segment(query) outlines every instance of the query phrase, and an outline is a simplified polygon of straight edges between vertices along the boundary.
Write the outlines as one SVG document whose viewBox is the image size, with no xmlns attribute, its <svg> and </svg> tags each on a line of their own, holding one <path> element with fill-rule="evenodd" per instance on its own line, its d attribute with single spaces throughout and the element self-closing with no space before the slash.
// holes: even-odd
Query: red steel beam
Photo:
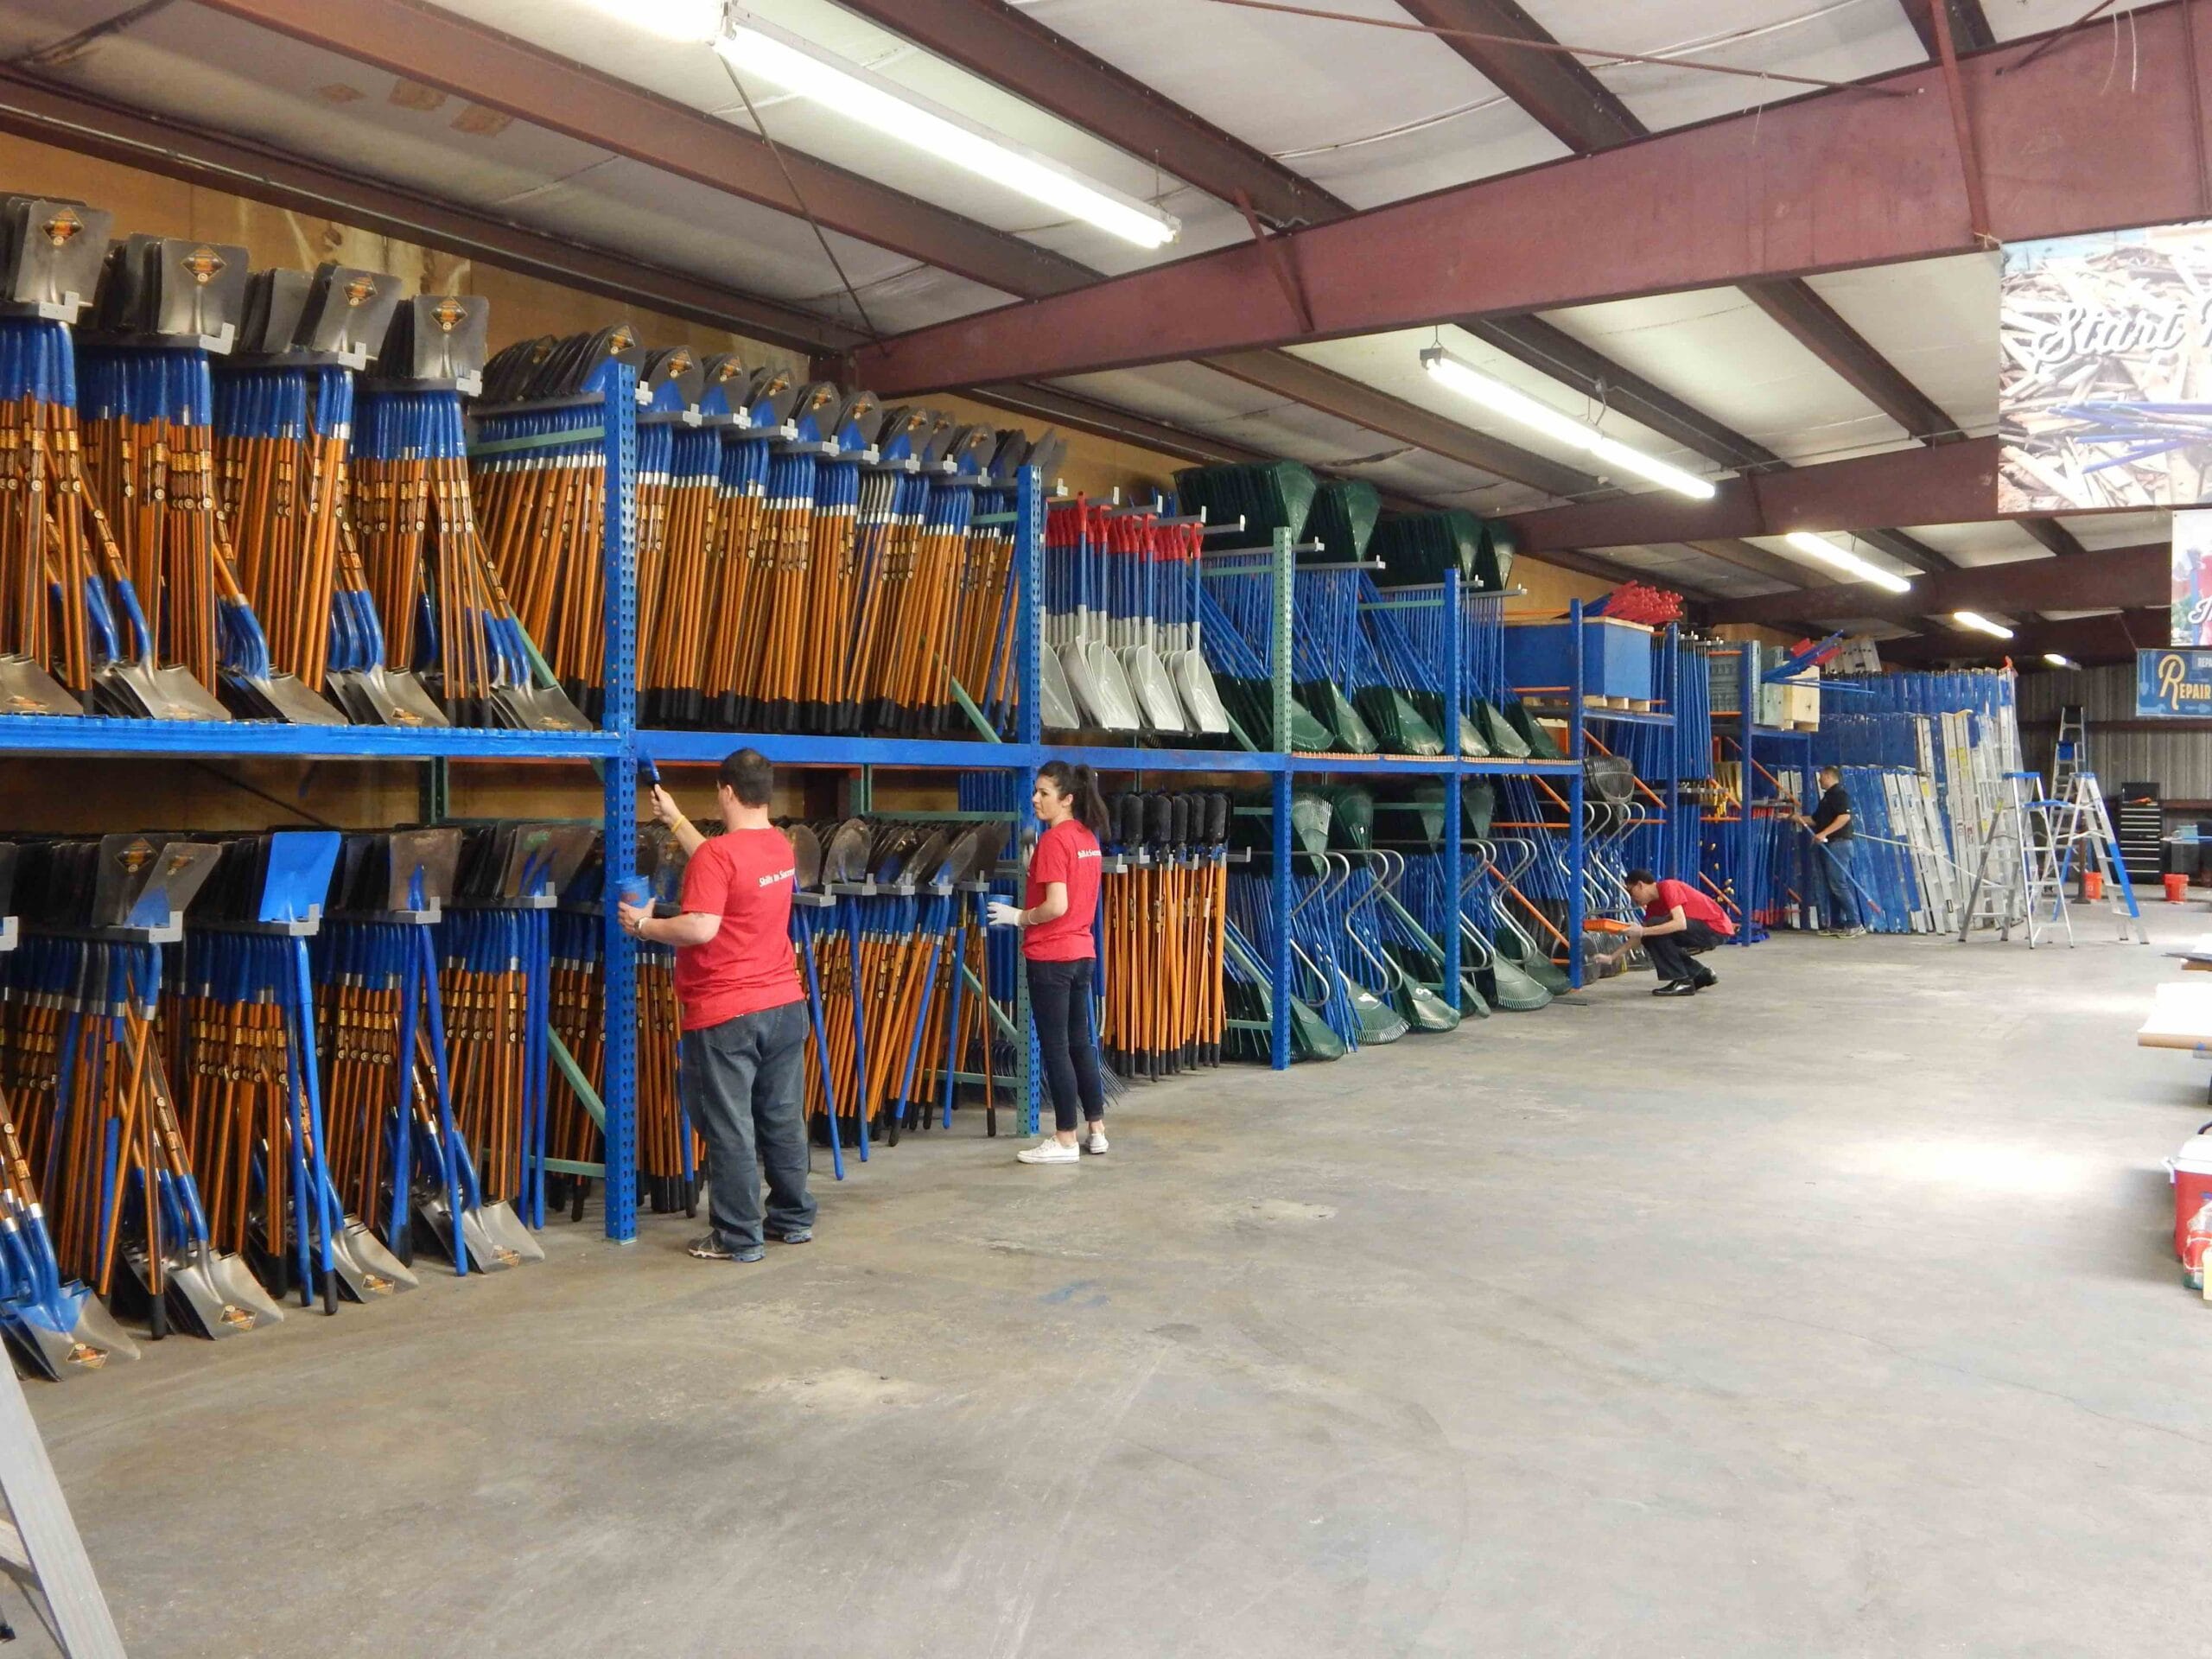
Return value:
<svg viewBox="0 0 2212 1659">
<path fill-rule="evenodd" d="M 160 117 L 122 109 L 73 87 L 60 89 L 0 67 L 0 130 L 294 211 L 335 219 L 355 228 L 442 250 L 611 298 L 808 352 L 849 350 L 864 337 L 837 322 L 584 243 L 435 200 L 384 183 Z"/>
<path fill-rule="evenodd" d="M 1221 200 L 1234 203 L 1241 192 L 1261 218 L 1277 228 L 1322 222 L 1350 214 L 1350 206 L 1258 149 L 1170 100 L 1002 0 L 839 0 L 846 7 L 1016 95 Z"/>
<path fill-rule="evenodd" d="M 1950 442 L 1963 435 L 1955 422 L 1847 322 L 1809 284 L 1801 281 L 1745 283 L 1742 292 L 1761 310 L 1912 437 L 1928 442 Z"/>
<path fill-rule="evenodd" d="M 1318 338 L 1412 327 L 1475 314 L 1508 313 L 1964 252 L 1978 247 L 1942 71 L 1924 67 L 1878 80 L 1910 98 L 1872 98 L 1855 90 L 1819 93 L 1575 159 L 1457 187 L 1293 233 Z M 2005 241 L 2181 220 L 2196 212 L 2186 41 L 2171 3 L 2131 13 L 2139 51 L 2134 73 L 2115 78 L 2100 54 L 2062 48 L 1998 79 L 2003 51 L 1967 59 L 1958 69 L 1981 152 L 2006 159 L 1988 178 L 1988 228 Z M 860 354 L 864 382 L 901 395 L 970 382 L 1069 373 L 1285 344 L 1307 336 L 1287 299 L 1273 291 L 1262 251 L 1243 244 L 1096 284 L 1080 293 L 986 313 L 888 340 Z"/>
<path fill-rule="evenodd" d="M 1535 510 L 1507 518 L 1529 551 L 1785 534 L 1793 531 L 1867 534 L 1897 524 L 1958 524 L 2024 517 L 1999 512 L 1996 495 L 1998 440 L 1990 437 L 1828 462 L 1722 482 L 1712 501 L 1698 502 L 1656 491 L 1611 500 Z"/>
<path fill-rule="evenodd" d="M 1998 43 L 1979 0 L 1946 0 L 1955 48 L 1961 54 L 1991 49 Z M 1940 41 L 1936 28 L 1933 6 L 1943 0 L 1898 0 L 1929 59 L 1940 57 Z"/>
<path fill-rule="evenodd" d="M 807 211 L 829 228 L 1024 298 L 1065 293 L 1091 282 L 1096 274 L 1073 260 L 788 149 L 779 156 L 753 132 L 414 0 L 199 0 L 197 3 L 367 65 L 454 93 L 531 124 L 696 182 L 791 214 Z"/>
<path fill-rule="evenodd" d="M 2162 607 L 2140 607 L 2092 616 L 2034 623 L 2016 630 L 2011 641 L 1945 630 L 1911 639 L 1881 642 L 1879 649 L 1885 658 L 1904 664 L 1931 664 L 1948 661 L 1993 663 L 2008 658 L 2017 663 L 2038 664 L 2044 652 L 2056 652 L 2079 662 L 2132 660 L 2136 649 L 2160 646 L 2168 638 L 2170 614 Z"/>
<path fill-rule="evenodd" d="M 1770 580 L 1780 581 L 1799 589 L 1824 584 L 1828 578 L 1811 568 L 1783 557 L 1749 542 L 1730 538 L 1717 538 L 1680 543 L 1704 556 Z"/>
<path fill-rule="evenodd" d="M 2018 526 L 2047 550 L 2058 556 L 2071 557 L 2084 555 L 2088 550 L 2055 518 L 2023 518 L 2016 521 Z"/>
<path fill-rule="evenodd" d="M 1439 35 L 1440 41 L 1465 60 L 1554 136 L 1579 154 L 1592 154 L 1647 136 L 1647 128 L 1580 60 L 1562 54 L 1518 49 L 1497 42 L 1468 38 L 1471 35 L 1506 35 L 1553 45 L 1554 38 L 1513 0 L 1398 0 L 1402 9 L 1427 28 L 1460 32 Z"/>
<path fill-rule="evenodd" d="M 1893 594 L 1868 583 L 1849 583 L 1800 593 L 1718 601 L 1710 614 L 1715 623 L 1758 623 L 1876 615 L 1909 624 L 1919 618 L 1964 609 L 2018 615 L 2030 612 L 2139 607 L 2164 602 L 2169 588 L 2171 550 L 2164 543 L 2088 553 L 2078 558 L 2037 558 L 1938 572 L 1916 577 L 1907 594 Z"/>
</svg>

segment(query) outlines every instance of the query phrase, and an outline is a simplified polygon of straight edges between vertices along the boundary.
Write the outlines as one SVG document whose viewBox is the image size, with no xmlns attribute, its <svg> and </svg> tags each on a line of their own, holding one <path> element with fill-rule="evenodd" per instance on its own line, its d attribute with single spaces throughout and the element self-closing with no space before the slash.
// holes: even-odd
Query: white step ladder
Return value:
<svg viewBox="0 0 2212 1659">
<path fill-rule="evenodd" d="M 124 1659 L 125 1650 L 11 1363 L 0 1356 L 0 1489 L 13 1520 L 0 1522 L 0 1572 L 43 1599 L 53 1631 L 67 1659 Z"/>
<path fill-rule="evenodd" d="M 2094 772 L 2078 769 L 2073 775 L 2071 791 L 2059 801 L 2053 833 L 2060 849 L 2062 891 L 2057 903 L 2063 909 L 2063 882 L 2075 869 L 2094 872 L 2101 877 L 2104 899 L 2116 921 L 2118 942 L 2148 944 L 2147 931 Z"/>
<path fill-rule="evenodd" d="M 2071 801 L 2075 793 L 2075 779 L 2087 765 L 2086 729 L 2083 708 L 2076 704 L 2061 707 L 2053 753 L 2052 797 L 2062 801 Z"/>
<path fill-rule="evenodd" d="M 2061 848 L 2052 815 L 2063 804 L 2041 796 L 2038 774 L 2011 771 L 2004 774 L 2000 800 L 1993 825 L 1983 842 L 1962 914 L 1957 938 L 1965 944 L 1977 925 L 1994 927 L 2004 943 L 2016 926 L 2024 930 L 2031 950 L 2041 943 L 2044 931 L 2063 927 L 2069 948 L 2075 942 L 2063 898 Z"/>
</svg>

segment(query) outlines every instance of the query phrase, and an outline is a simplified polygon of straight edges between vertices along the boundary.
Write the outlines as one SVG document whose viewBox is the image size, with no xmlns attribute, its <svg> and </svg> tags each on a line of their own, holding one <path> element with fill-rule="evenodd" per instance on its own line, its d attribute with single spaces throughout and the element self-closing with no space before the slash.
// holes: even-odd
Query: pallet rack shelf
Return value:
<svg viewBox="0 0 2212 1659">
<path fill-rule="evenodd" d="M 1296 779 L 1315 775 L 1461 779 L 1525 774 L 1558 779 L 1566 787 L 1569 868 L 1583 865 L 1585 720 L 1653 723 L 1668 716 L 1584 709 L 1580 601 L 1569 607 L 1574 639 L 1565 758 L 1550 761 L 1151 747 L 1100 741 L 1047 741 L 1039 724 L 1045 506 L 1042 479 L 1025 468 L 1015 494 L 1018 723 L 1007 740 L 860 737 L 645 728 L 637 724 L 637 406 L 635 371 L 614 364 L 601 395 L 607 413 L 593 435 L 606 446 L 601 551 L 605 594 L 606 685 L 599 729 L 582 732 L 293 726 L 26 716 L 0 717 L 0 754 L 137 758 L 286 758 L 423 762 L 426 814 L 444 816 L 446 770 L 454 762 L 591 762 L 601 774 L 605 859 L 611 872 L 636 867 L 638 764 L 713 764 L 738 744 L 753 746 L 780 766 L 843 769 L 856 773 L 856 800 L 868 802 L 875 768 L 1027 775 L 1050 758 L 1071 759 L 1115 772 L 1224 775 L 1268 780 L 1274 870 L 1292 870 L 1291 801 Z M 605 1234 L 618 1242 L 636 1236 L 636 974 L 633 946 L 614 912 L 620 883 L 609 880 L 603 913 L 605 990 Z M 1290 1065 L 1290 881 L 1274 880 L 1272 1064 Z M 1286 534 L 1275 541 L 1275 731 L 1289 731 L 1292 546 Z M 1450 891 L 1458 892 L 1463 868 L 1459 788 L 1447 787 L 1441 841 Z M 1451 709 L 1459 708 L 1463 674 L 1456 628 L 1446 628 L 1443 681 Z M 1033 1125 L 1037 1096 L 1033 1029 L 1016 1105 Z M 1459 930 L 1446 929 L 1446 984 L 1458 984 L 1461 969 Z M 1580 938 L 1585 899 L 1579 880 L 1568 898 L 1567 936 Z M 1440 601 L 1456 615 L 1462 589 L 1457 572 L 1446 574 Z M 1026 997 L 1017 995 L 1016 1025 L 1027 1025 Z M 1580 984 L 1580 952 L 1571 952 L 1570 976 Z"/>
</svg>

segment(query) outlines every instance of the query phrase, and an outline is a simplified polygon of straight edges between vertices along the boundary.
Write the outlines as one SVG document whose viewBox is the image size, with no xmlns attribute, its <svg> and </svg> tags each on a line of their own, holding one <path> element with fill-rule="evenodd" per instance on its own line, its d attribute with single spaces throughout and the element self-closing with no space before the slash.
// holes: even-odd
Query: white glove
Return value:
<svg viewBox="0 0 2212 1659">
<path fill-rule="evenodd" d="M 1020 926 L 1022 912 L 1020 907 L 1004 900 L 994 899 L 987 906 L 987 918 L 989 925 L 995 926 Z"/>
</svg>

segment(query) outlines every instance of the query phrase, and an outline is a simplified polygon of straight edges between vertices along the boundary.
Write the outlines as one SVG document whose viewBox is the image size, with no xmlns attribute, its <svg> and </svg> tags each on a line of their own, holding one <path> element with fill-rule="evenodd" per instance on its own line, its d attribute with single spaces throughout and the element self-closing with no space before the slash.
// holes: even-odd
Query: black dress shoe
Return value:
<svg viewBox="0 0 2212 1659">
<path fill-rule="evenodd" d="M 1695 995 L 1697 985 L 1694 981 L 1675 981 L 1661 986 L 1650 994 L 1656 997 L 1687 997 Z"/>
</svg>

